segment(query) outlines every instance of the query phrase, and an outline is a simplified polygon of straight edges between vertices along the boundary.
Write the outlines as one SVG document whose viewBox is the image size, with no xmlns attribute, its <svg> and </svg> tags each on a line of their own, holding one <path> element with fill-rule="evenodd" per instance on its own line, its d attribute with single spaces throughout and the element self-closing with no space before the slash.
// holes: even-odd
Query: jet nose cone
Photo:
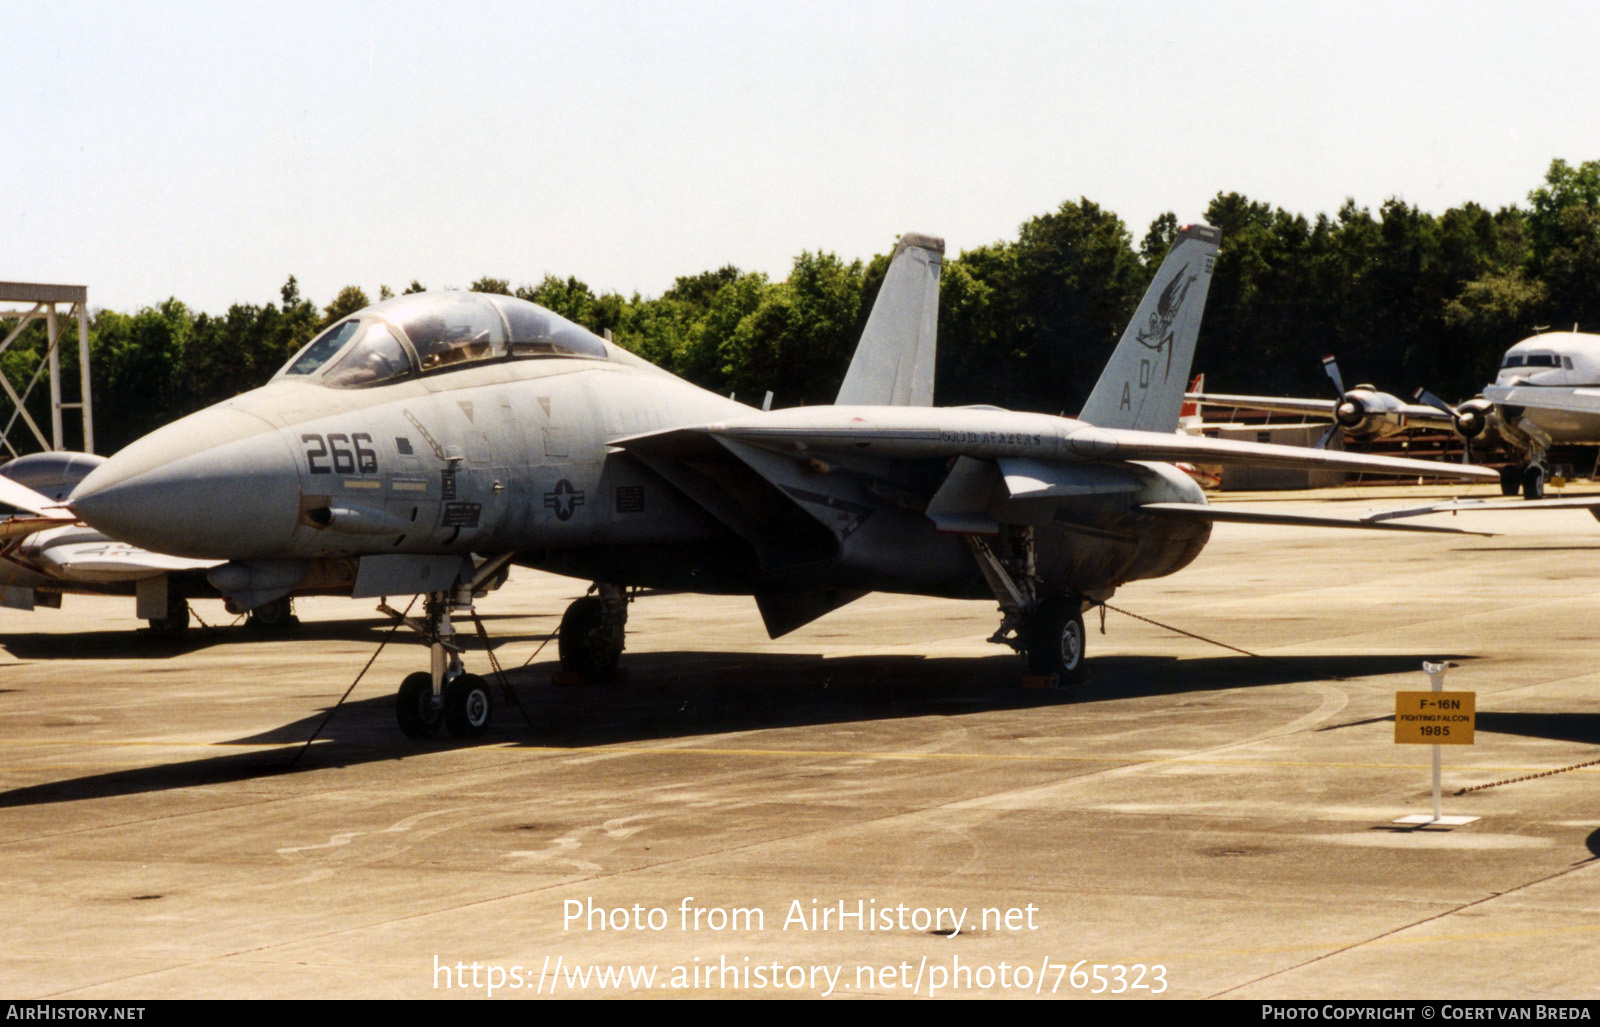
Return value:
<svg viewBox="0 0 1600 1027">
<path fill-rule="evenodd" d="M 141 440 L 88 475 L 71 494 L 66 505 L 88 524 L 114 538 L 158 552 L 200 558 L 224 559 L 278 555 L 291 539 L 298 518 L 299 484 L 295 455 L 276 432 L 269 429 L 218 445 L 216 435 L 206 435 L 204 417 L 198 424 L 188 417 Z"/>
</svg>

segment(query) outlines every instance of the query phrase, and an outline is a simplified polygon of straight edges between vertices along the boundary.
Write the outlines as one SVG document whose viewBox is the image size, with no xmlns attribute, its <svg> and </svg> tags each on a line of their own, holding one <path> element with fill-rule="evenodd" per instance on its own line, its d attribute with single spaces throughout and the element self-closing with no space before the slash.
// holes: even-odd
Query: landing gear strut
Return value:
<svg viewBox="0 0 1600 1027">
<path fill-rule="evenodd" d="M 1055 675 L 1059 685 L 1078 684 L 1085 674 L 1086 633 L 1081 612 L 1097 600 L 1078 594 L 1041 595 L 1042 582 L 1036 574 L 1033 528 L 1025 526 L 1011 529 L 1003 541 L 1004 553 L 999 552 L 988 542 L 973 535 L 967 538 L 979 565 L 999 601 L 1004 615 L 999 629 L 988 641 L 1008 646 L 1025 655 L 1032 675 Z"/>
<path fill-rule="evenodd" d="M 404 679 L 396 698 L 397 719 L 403 733 L 414 739 L 432 738 L 442 725 L 456 738 L 474 738 L 484 735 L 492 721 L 493 699 L 488 683 L 482 678 L 465 672 L 451 619 L 452 608 L 472 609 L 470 592 L 463 589 L 456 592 L 434 592 L 426 595 L 423 619 L 404 618 L 405 622 L 419 632 L 430 647 L 430 671 L 413 673 Z"/>
<path fill-rule="evenodd" d="M 628 598 L 623 587 L 597 583 L 597 594 L 583 597 L 571 603 L 563 615 L 558 634 L 558 652 L 561 669 L 592 681 L 606 680 L 615 674 L 624 648 Z"/>
<path fill-rule="evenodd" d="M 418 632 L 430 649 L 430 671 L 410 674 L 403 680 L 396 697 L 396 716 L 402 732 L 409 738 L 426 739 L 437 735 L 442 725 L 454 738 L 478 738 L 487 732 L 493 720 L 494 702 L 491 686 L 483 677 L 465 672 L 451 614 L 471 613 L 474 591 L 506 565 L 511 553 L 482 563 L 471 581 L 452 590 L 426 593 L 422 618 L 408 617 L 384 605 L 379 607 Z"/>
</svg>

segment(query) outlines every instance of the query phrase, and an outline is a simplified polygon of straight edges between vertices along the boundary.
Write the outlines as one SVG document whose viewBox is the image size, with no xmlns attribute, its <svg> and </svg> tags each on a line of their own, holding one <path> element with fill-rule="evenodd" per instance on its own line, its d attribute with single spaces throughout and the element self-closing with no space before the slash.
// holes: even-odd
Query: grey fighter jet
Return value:
<svg viewBox="0 0 1600 1027">
<path fill-rule="evenodd" d="M 401 683 L 396 712 L 407 735 L 476 735 L 488 727 L 493 697 L 484 679 L 464 671 L 450 618 L 470 609 L 472 591 L 515 561 L 596 582 L 598 590 L 566 609 L 558 641 L 563 669 L 603 677 L 620 658 L 630 588 L 753 595 L 770 634 L 777 637 L 875 590 L 998 601 L 1004 617 L 993 639 L 1025 654 L 1033 672 L 1071 681 L 1083 672 L 1085 611 L 1129 581 L 1174 573 L 1200 554 L 1215 519 L 1372 525 L 1208 507 L 1200 487 L 1168 461 L 1325 468 L 1495 480 L 1485 468 L 1191 437 L 1175 433 L 1220 233 L 1203 225 L 1182 230 L 1078 419 L 984 407 L 933 408 L 933 359 L 942 240 L 902 237 L 835 405 L 760 411 L 690 385 L 538 306 L 505 296 L 449 292 L 396 297 L 351 315 L 308 344 L 266 386 L 176 422 L 133 444 L 85 478 L 69 499 L 71 510 L 112 536 L 165 553 L 227 561 L 209 579 L 245 609 L 315 580 L 352 572 L 354 597 L 422 595 L 426 612 L 413 623 L 431 648 L 431 666 Z"/>
</svg>

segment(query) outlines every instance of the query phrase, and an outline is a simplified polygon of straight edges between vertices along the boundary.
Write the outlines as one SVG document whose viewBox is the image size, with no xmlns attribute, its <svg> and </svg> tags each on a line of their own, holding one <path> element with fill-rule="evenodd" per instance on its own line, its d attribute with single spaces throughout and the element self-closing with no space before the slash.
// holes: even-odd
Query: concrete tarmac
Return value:
<svg viewBox="0 0 1600 1027">
<path fill-rule="evenodd" d="M 0 612 L 0 994 L 18 998 L 421 997 L 786 996 L 913 996 L 1333 998 L 1594 998 L 1600 995 L 1600 655 L 1600 523 L 1581 510 L 1434 519 L 1503 533 L 1494 538 L 1219 525 L 1206 552 L 1177 576 L 1127 585 L 1090 624 L 1091 677 L 1077 689 L 1021 689 L 1021 659 L 984 641 L 999 621 L 993 604 L 874 594 L 780 640 L 768 640 L 749 598 L 644 596 L 631 607 L 625 685 L 556 687 L 554 642 L 539 648 L 584 583 L 524 571 L 479 606 L 518 705 L 501 702 L 490 737 L 474 743 L 406 741 L 395 726 L 393 693 L 403 675 L 426 667 L 425 650 L 401 633 L 339 703 L 389 631 L 367 601 L 309 599 L 292 635 L 213 625 L 171 642 L 140 632 L 130 599 L 67 596 L 62 611 Z M 1445 688 L 1477 692 L 1477 744 L 1444 748 L 1444 812 L 1482 818 L 1455 829 L 1398 827 L 1395 817 L 1430 811 L 1430 747 L 1393 744 L 1394 692 L 1427 689 L 1422 660 L 1453 659 Z M 1293 510 L 1403 505 L 1440 492 L 1401 487 L 1216 499 Z M 201 617 L 227 621 L 216 602 L 199 602 Z M 489 669 L 476 644 L 468 667 Z"/>
</svg>

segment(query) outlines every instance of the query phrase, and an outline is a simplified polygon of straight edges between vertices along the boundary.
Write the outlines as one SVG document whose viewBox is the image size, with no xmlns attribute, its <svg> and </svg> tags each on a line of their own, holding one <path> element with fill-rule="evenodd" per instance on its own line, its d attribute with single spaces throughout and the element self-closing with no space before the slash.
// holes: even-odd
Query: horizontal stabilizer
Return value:
<svg viewBox="0 0 1600 1027">
<path fill-rule="evenodd" d="M 1390 530 L 1406 530 L 1419 532 L 1482 535 L 1493 534 L 1431 525 L 1391 524 L 1371 517 L 1359 519 L 1325 517 L 1313 515 L 1247 510 L 1203 504 L 1173 503 L 1153 503 L 1140 505 L 1139 510 L 1177 519 L 1208 523 L 1221 522 L 1273 525 Z"/>
<path fill-rule="evenodd" d="M 1420 516 L 1437 513 L 1451 513 L 1485 511 L 1490 512 L 1527 512 L 1564 509 L 1600 510 L 1600 494 L 1533 500 L 1514 498 L 1490 499 L 1461 499 L 1420 506 L 1379 511 L 1368 516 L 1373 520 L 1387 520 Z"/>
</svg>

